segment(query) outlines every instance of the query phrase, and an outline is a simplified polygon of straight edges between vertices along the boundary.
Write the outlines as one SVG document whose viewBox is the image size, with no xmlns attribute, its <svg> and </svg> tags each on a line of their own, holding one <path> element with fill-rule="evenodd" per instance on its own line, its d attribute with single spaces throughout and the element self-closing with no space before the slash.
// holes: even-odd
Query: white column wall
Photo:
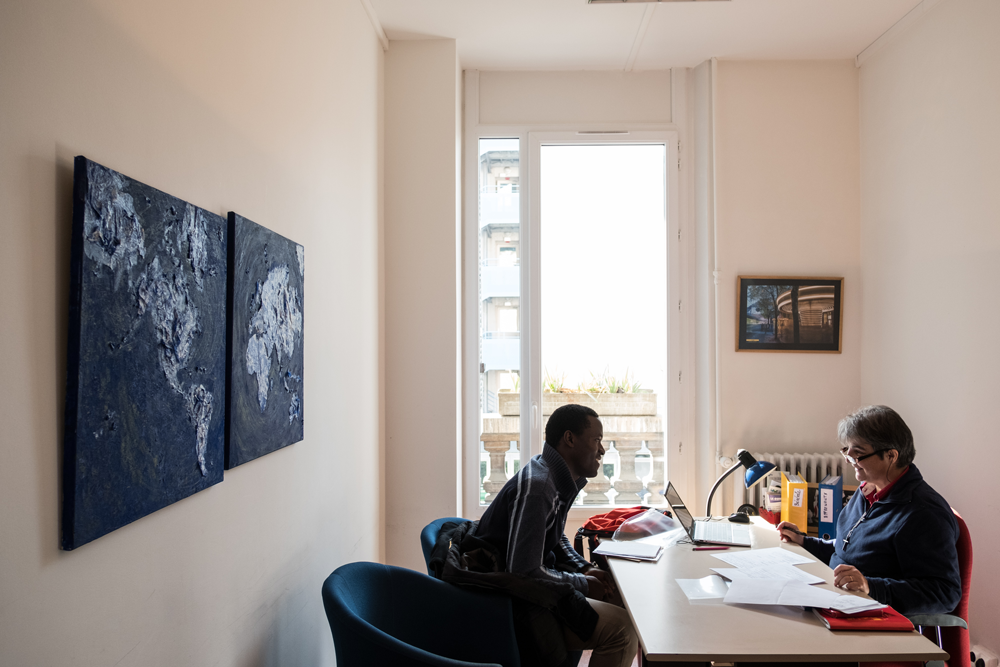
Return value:
<svg viewBox="0 0 1000 667">
<path fill-rule="evenodd" d="M 379 183 L 381 47 L 358 0 L 290 0 L 279 5 L 264 1 L 176 0 L 163 4 L 110 0 L 13 0 L 0 3 L 0 194 L 3 240 L 0 244 L 0 367 L 0 653 L 0 664 L 90 666 L 333 665 L 334 650 L 319 591 L 325 577 L 345 561 L 378 559 L 381 546 L 379 380 Z M 60 484 L 74 156 L 80 154 L 223 216 L 232 209 L 304 245 L 306 259 L 304 441 L 226 472 L 224 481 L 70 552 L 59 551 Z"/>
<path fill-rule="evenodd" d="M 461 98 L 456 44 L 454 40 L 391 41 L 385 66 L 385 294 L 386 562 L 424 571 L 419 541 L 420 529 L 434 518 L 459 515 L 460 343 L 460 230 L 459 221 Z"/>
<path fill-rule="evenodd" d="M 924 476 L 968 521 L 975 554 L 970 616 L 971 640 L 1000 652 L 1000 599 L 1000 537 L 996 515 L 1000 510 L 993 463 L 1000 446 L 997 405 L 1000 394 L 1000 315 L 994 294 L 1000 281 L 1000 146 L 1000 4 L 992 0 L 951 0 L 942 2 L 864 61 L 860 70 L 863 326 L 861 373 L 862 402 L 887 404 L 898 410 L 913 431 L 917 453 L 915 462 Z"/>
<path fill-rule="evenodd" d="M 715 148 L 717 237 L 720 277 L 719 321 L 720 341 L 719 367 L 722 453 L 732 457 L 739 447 L 755 451 L 836 452 L 836 424 L 860 399 L 861 288 L 860 284 L 858 74 L 852 61 L 720 61 L 717 66 Z M 736 352 L 737 279 L 738 275 L 844 277 L 842 354 Z M 701 477 L 701 495 L 722 469 Z"/>
</svg>

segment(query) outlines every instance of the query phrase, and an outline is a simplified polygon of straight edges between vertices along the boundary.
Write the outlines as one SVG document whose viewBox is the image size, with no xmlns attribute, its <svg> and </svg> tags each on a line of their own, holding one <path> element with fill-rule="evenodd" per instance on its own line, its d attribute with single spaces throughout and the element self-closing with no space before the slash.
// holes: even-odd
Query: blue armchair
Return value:
<svg viewBox="0 0 1000 667">
<path fill-rule="evenodd" d="M 344 565 L 333 572 L 325 581 L 322 589 L 324 604 L 332 632 L 339 667 L 411 667 L 428 665 L 442 667 L 520 667 L 509 598 L 470 591 L 448 584 L 412 570 L 369 562 L 358 562 Z"/>
<path fill-rule="evenodd" d="M 429 575 L 434 576 L 430 566 L 431 553 L 437 542 L 438 535 L 443 525 L 448 522 L 461 523 L 470 520 L 457 517 L 444 517 L 435 520 L 423 528 L 420 535 L 420 540 L 425 562 Z M 566 658 L 560 667 L 576 667 L 582 655 L 582 651 L 572 651 L 567 654 Z"/>
</svg>

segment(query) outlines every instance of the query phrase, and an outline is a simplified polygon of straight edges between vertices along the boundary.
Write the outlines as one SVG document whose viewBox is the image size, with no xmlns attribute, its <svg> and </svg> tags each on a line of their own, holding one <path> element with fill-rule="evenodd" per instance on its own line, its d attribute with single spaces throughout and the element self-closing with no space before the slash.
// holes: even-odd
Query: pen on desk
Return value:
<svg viewBox="0 0 1000 667">
<path fill-rule="evenodd" d="M 694 551 L 715 550 L 727 550 L 730 548 L 727 546 L 700 546 L 692 548 Z"/>
</svg>

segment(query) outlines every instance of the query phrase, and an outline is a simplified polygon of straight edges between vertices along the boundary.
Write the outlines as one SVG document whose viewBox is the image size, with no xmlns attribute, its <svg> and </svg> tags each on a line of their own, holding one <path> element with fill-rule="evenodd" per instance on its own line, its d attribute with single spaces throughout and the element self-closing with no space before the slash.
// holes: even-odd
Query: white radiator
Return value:
<svg viewBox="0 0 1000 667">
<path fill-rule="evenodd" d="M 798 474 L 804 478 L 806 482 L 817 483 L 828 475 L 841 475 L 844 479 L 845 484 L 851 484 L 854 479 L 852 469 L 840 454 L 784 453 L 771 453 L 751 452 L 758 461 L 767 461 L 775 464 L 777 468 L 771 475 L 780 476 L 779 471 Z M 769 480 L 765 480 L 751 489 L 745 489 L 742 475 L 734 474 L 734 510 L 743 504 L 750 504 L 758 508 L 764 504 L 763 499 Z"/>
</svg>

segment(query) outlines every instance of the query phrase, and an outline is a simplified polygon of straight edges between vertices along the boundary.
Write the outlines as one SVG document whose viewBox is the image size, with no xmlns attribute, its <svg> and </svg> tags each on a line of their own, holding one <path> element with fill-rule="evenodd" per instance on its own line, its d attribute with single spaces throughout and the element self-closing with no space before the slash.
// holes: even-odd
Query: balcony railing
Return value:
<svg viewBox="0 0 1000 667">
<path fill-rule="evenodd" d="M 487 265 L 480 268 L 480 300 L 497 297 L 518 297 L 520 293 L 520 267 L 508 265 Z"/>
<path fill-rule="evenodd" d="M 520 333 L 518 332 L 511 332 L 492 331 L 483 333 L 483 338 L 487 340 L 506 339 L 519 339 Z"/>
<path fill-rule="evenodd" d="M 656 414 L 656 394 L 639 394 L 635 405 L 645 405 L 639 411 L 653 414 L 608 415 L 609 406 L 601 406 L 600 394 L 595 407 L 601 415 L 604 430 L 603 444 L 606 451 L 602 467 L 597 476 L 589 480 L 574 504 L 578 506 L 633 506 L 639 504 L 656 505 L 665 502 L 661 492 L 665 486 L 664 447 L 662 418 Z M 483 458 L 488 462 L 486 473 L 481 482 L 481 497 L 487 505 L 516 471 L 511 463 L 520 453 L 519 433 L 520 419 L 516 414 L 484 415 L 481 441 Z M 514 406 L 516 400 L 500 400 L 501 412 L 505 411 L 504 404 Z M 499 398 L 513 399 L 518 395 L 500 393 Z M 608 395 L 619 401 L 624 394 Z M 550 412 L 546 407 L 543 399 L 543 412 Z M 557 405 L 554 399 L 549 405 Z"/>
</svg>

